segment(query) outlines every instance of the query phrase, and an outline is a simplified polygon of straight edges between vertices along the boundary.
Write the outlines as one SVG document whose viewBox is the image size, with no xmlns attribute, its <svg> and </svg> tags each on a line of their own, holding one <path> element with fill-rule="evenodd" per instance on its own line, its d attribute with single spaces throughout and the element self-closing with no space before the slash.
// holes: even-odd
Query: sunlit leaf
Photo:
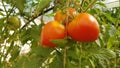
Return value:
<svg viewBox="0 0 120 68">
<path fill-rule="evenodd" d="M 40 11 L 41 13 L 45 7 L 49 6 L 49 5 L 52 0 L 40 0 L 38 5 L 37 6 L 36 10 L 37 9 L 35 12 L 38 16 Z"/>
</svg>

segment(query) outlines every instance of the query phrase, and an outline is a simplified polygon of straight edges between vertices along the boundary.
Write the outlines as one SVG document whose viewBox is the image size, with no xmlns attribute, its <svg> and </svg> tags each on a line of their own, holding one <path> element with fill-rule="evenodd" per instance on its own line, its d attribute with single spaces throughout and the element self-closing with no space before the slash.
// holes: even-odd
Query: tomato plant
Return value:
<svg viewBox="0 0 120 68">
<path fill-rule="evenodd" d="M 77 41 L 82 42 L 89 42 L 94 41 L 98 38 L 99 34 L 99 25 L 96 19 L 91 15 L 87 13 L 79 13 L 81 14 L 77 15 L 73 21 L 69 23 L 68 28 L 68 33 L 70 36 L 72 38 Z"/>
<path fill-rule="evenodd" d="M 118 6 L 114 7 L 115 5 L 110 8 L 111 7 L 108 8 L 105 3 L 104 0 L 0 0 L 0 68 L 120 68 L 120 7 Z M 112 0 L 109 1 L 111 2 L 106 4 L 113 4 Z M 119 1 L 114 2 L 117 4 Z M 67 37 L 66 35 L 67 32 Z"/>
<path fill-rule="evenodd" d="M 43 28 L 41 34 L 41 44 L 47 47 L 47 46 L 50 47 L 56 47 L 56 45 L 51 42 L 51 40 L 64 39 L 66 36 L 66 30 L 64 26 L 58 22 L 56 21 L 50 21 L 52 22 L 48 22 Z"/>
</svg>

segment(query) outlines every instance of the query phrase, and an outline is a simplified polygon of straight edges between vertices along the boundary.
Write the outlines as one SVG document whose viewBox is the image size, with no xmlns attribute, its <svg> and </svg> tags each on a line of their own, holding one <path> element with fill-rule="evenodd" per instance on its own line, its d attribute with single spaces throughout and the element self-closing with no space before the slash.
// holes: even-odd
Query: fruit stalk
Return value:
<svg viewBox="0 0 120 68">
<path fill-rule="evenodd" d="M 85 10 L 82 12 L 85 12 L 96 3 L 97 0 L 95 0 L 90 4 L 89 4 Z"/>
</svg>

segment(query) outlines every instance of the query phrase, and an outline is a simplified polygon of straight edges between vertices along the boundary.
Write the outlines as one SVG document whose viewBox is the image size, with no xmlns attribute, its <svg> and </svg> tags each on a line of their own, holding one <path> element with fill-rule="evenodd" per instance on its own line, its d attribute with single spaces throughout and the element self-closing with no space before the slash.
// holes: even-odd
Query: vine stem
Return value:
<svg viewBox="0 0 120 68">
<path fill-rule="evenodd" d="M 15 4 L 14 4 L 7 16 L 8 18 L 14 9 L 15 5 Z"/>
<path fill-rule="evenodd" d="M 97 0 L 95 0 L 90 4 L 89 4 L 85 10 L 82 12 L 85 12 L 96 3 Z"/>
<path fill-rule="evenodd" d="M 32 21 L 42 15 L 42 14 L 47 12 L 53 9 L 54 7 L 53 5 L 52 7 L 42 12 L 37 16 L 28 21 L 21 29 L 23 29 Z"/>
<path fill-rule="evenodd" d="M 81 4 L 81 8 L 83 6 L 84 0 L 82 0 Z"/>
<path fill-rule="evenodd" d="M 8 17 L 8 13 L 4 3 L 3 0 L 2 0 L 2 4 L 5 11 Z"/>
<path fill-rule="evenodd" d="M 64 49 L 63 62 L 63 68 L 66 68 L 66 54 L 68 46 L 67 48 L 67 45 Z M 67 29 L 68 23 L 68 18 L 69 14 L 68 9 L 67 11 L 67 15 L 66 20 L 66 24 L 65 28 Z M 66 2 L 67 6 L 66 4 L 67 9 L 69 8 L 70 4 L 70 2 L 73 0 L 69 0 Z M 66 34 L 67 34 L 67 33 L 66 32 Z"/>
<path fill-rule="evenodd" d="M 64 50 L 64 55 L 63 64 L 63 68 L 66 68 L 66 57 L 67 47 L 65 47 Z"/>
<path fill-rule="evenodd" d="M 82 47 L 83 43 L 80 43 L 80 51 L 79 62 L 79 68 L 82 68 L 82 64 L 81 66 L 82 62 Z"/>
</svg>

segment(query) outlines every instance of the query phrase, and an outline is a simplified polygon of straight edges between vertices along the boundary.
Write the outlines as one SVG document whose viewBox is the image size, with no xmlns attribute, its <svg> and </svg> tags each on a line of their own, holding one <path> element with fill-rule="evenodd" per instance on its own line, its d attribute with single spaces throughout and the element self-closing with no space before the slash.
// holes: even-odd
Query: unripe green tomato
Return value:
<svg viewBox="0 0 120 68">
<path fill-rule="evenodd" d="M 8 18 L 8 23 L 7 21 L 8 27 L 8 28 L 12 30 L 16 30 L 16 29 L 20 28 L 21 24 L 21 23 L 19 18 L 15 16 L 12 16 Z"/>
</svg>

